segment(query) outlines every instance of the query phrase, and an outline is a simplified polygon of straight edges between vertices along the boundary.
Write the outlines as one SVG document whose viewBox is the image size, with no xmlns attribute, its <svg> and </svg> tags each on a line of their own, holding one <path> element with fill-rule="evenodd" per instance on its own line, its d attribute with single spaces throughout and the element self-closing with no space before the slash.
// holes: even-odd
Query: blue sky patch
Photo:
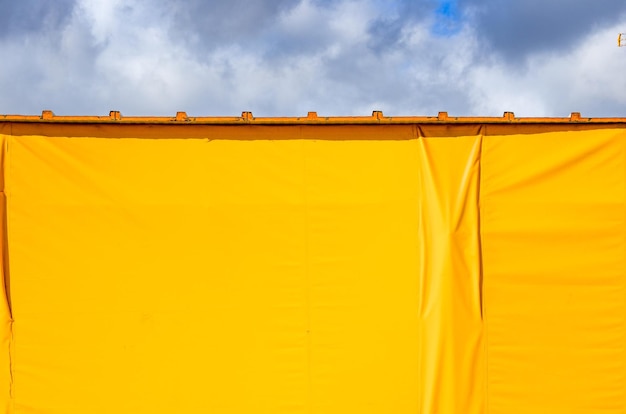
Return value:
<svg viewBox="0 0 626 414">
<path fill-rule="evenodd" d="M 432 29 L 432 33 L 439 36 L 449 36 L 457 34 L 461 29 L 462 24 L 461 17 L 456 0 L 440 0 L 439 5 L 435 12 L 435 20 Z"/>
</svg>

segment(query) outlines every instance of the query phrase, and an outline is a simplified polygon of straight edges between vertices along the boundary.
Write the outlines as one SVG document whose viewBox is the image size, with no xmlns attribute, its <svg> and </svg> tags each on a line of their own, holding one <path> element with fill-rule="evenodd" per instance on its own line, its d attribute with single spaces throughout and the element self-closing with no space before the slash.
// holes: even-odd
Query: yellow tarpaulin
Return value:
<svg viewBox="0 0 626 414">
<path fill-rule="evenodd" d="M 527 131 L 480 125 L 422 126 L 199 126 L 193 137 L 180 136 L 156 125 L 127 128 L 125 136 L 54 134 L 25 135 L 5 130 L 2 139 L 2 249 L 5 303 L 0 308 L 0 400 L 6 413 L 272 413 L 446 414 L 451 413 L 616 413 L 626 411 L 626 129 L 620 126 L 599 128 L 534 127 Z"/>
</svg>

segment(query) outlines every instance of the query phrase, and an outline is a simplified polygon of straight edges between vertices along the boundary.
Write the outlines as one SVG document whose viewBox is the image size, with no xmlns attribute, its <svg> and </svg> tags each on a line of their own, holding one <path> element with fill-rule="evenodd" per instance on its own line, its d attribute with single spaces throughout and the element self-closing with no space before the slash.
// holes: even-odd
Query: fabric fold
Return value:
<svg viewBox="0 0 626 414">
<path fill-rule="evenodd" d="M 2 275 L 0 287 L 0 402 L 0 410 L 5 413 L 9 413 L 13 412 L 12 406 L 13 388 L 12 365 L 12 357 L 11 353 L 12 345 L 12 327 L 13 323 L 11 313 L 10 282 L 8 251 L 7 216 L 8 211 L 7 206 L 7 193 L 6 178 L 8 159 L 8 146 L 11 138 L 0 134 L 0 215 L 2 234 L 0 238 L 0 259 L 2 263 L 1 269 Z"/>
<path fill-rule="evenodd" d="M 421 137 L 419 141 L 420 209 L 420 296 L 419 300 L 420 364 L 420 413 L 482 413 L 484 404 L 483 329 L 482 312 L 479 215 L 478 204 L 480 171 L 481 135 L 453 139 Z"/>
</svg>

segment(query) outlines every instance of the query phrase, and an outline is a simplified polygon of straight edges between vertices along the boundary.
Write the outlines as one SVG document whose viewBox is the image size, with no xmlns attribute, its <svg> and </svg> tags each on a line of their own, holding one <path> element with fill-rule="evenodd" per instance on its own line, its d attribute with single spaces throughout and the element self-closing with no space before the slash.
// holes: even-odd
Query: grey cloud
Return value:
<svg viewBox="0 0 626 414">
<path fill-rule="evenodd" d="M 160 3 L 163 10 L 169 14 L 171 35 L 183 42 L 204 51 L 230 44 L 256 44 L 258 37 L 270 28 L 275 21 L 277 15 L 297 5 L 300 0 L 231 0 L 227 1 L 215 0 L 165 0 Z"/>
<path fill-rule="evenodd" d="M 31 0 L 0 0 L 0 34 L 0 38 L 15 37 L 34 32 L 38 32 L 58 29 L 67 23 L 74 7 L 75 0 L 57 0 L 53 1 Z"/>
<path fill-rule="evenodd" d="M 387 49 L 395 47 L 400 40 L 403 27 L 405 23 L 399 19 L 395 19 L 378 19 L 370 24 L 368 32 L 370 36 L 368 43 L 369 48 L 377 53 L 379 53 Z"/>
<path fill-rule="evenodd" d="M 563 53 L 577 46 L 577 42 L 595 30 L 619 22 L 626 12 L 626 3 L 622 0 L 532 0 L 516 1 L 486 0 L 459 0 L 459 6 L 467 12 L 473 14 L 473 25 L 478 36 L 483 40 L 485 45 L 508 60 L 518 63 L 534 52 L 546 52 Z"/>
<path fill-rule="evenodd" d="M 437 9 L 440 1 L 432 0 L 399 0 L 391 1 L 393 8 L 388 5 L 386 7 L 394 12 L 392 13 L 385 13 L 370 23 L 369 31 L 370 39 L 368 45 L 374 52 L 379 52 L 384 49 L 393 48 L 401 41 L 402 34 L 404 29 L 419 23 L 432 16 L 433 12 Z"/>
</svg>

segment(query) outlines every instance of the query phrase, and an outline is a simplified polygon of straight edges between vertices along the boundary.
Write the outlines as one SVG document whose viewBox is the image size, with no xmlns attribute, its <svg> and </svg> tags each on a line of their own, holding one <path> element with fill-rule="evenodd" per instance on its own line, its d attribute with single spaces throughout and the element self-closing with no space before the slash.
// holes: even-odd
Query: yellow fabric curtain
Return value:
<svg viewBox="0 0 626 414">
<path fill-rule="evenodd" d="M 245 140 L 236 137 L 245 127 L 231 127 L 226 138 L 207 131 L 207 138 L 93 137 L 2 135 L 3 304 L 0 308 L 0 400 L 7 413 L 422 413 L 609 413 L 626 409 L 624 367 L 626 363 L 626 132 L 619 128 L 562 131 L 542 129 L 518 135 L 470 125 L 447 135 L 411 126 L 412 135 L 398 137 L 394 128 L 370 126 L 364 139 L 328 139 L 328 129 L 312 127 L 311 136 L 247 130 Z"/>
</svg>

